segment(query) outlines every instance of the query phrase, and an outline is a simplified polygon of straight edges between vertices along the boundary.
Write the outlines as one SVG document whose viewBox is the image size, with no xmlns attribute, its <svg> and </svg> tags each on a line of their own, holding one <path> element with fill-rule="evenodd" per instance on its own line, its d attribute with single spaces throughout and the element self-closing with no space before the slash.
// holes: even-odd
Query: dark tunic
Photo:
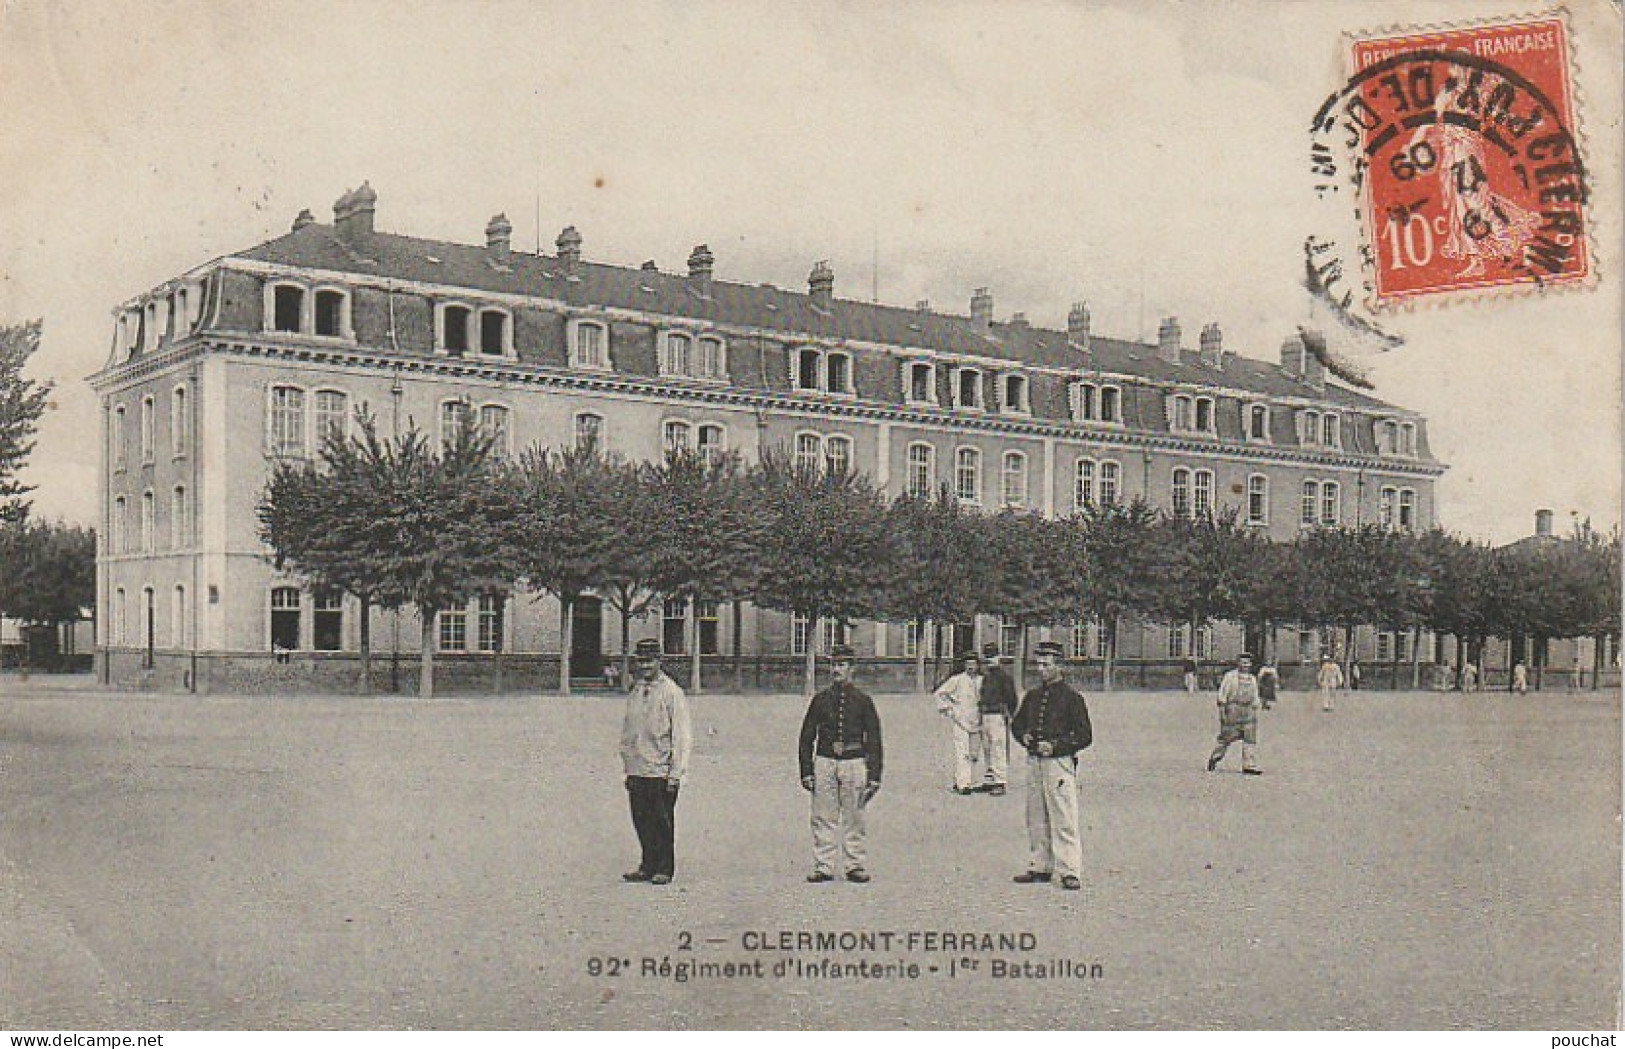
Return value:
<svg viewBox="0 0 1625 1049">
<path fill-rule="evenodd" d="M 849 683 L 836 683 L 814 696 L 804 717 L 799 739 L 800 775 L 804 778 L 814 775 L 814 755 L 842 760 L 862 757 L 866 759 L 868 780 L 873 783 L 881 782 L 883 749 L 879 717 L 871 697 Z"/>
<path fill-rule="evenodd" d="M 998 714 L 1008 717 L 1014 714 L 1018 706 L 1018 699 L 1012 679 L 1001 667 L 990 667 L 984 672 L 980 689 L 979 709 L 982 714 Z"/>
<path fill-rule="evenodd" d="M 1084 697 L 1063 680 L 1050 683 L 1043 683 L 1028 691 L 1012 723 L 1012 732 L 1030 753 L 1037 755 L 1039 742 L 1051 743 L 1051 757 L 1070 756 L 1092 745 L 1092 727 Z"/>
</svg>

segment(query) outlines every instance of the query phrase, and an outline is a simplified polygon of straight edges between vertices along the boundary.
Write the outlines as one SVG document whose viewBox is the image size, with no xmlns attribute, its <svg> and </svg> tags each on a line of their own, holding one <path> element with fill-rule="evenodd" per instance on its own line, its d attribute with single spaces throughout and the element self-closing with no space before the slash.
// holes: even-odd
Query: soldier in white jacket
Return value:
<svg viewBox="0 0 1625 1049">
<path fill-rule="evenodd" d="M 980 766 L 982 724 L 979 706 L 982 676 L 979 659 L 974 652 L 967 652 L 963 658 L 964 670 L 946 679 L 933 694 L 939 713 L 950 721 L 954 766 L 954 792 L 960 795 L 974 794 L 983 777 Z"/>
<path fill-rule="evenodd" d="M 1321 699 L 1323 712 L 1332 712 L 1335 692 L 1344 686 L 1343 672 L 1329 652 L 1323 656 L 1317 676 L 1317 686 Z"/>
</svg>

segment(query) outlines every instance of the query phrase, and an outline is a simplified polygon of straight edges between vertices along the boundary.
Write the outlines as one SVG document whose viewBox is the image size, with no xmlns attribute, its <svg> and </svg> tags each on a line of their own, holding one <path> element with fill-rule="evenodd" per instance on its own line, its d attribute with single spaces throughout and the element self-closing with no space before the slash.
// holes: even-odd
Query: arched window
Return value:
<svg viewBox="0 0 1625 1049">
<path fill-rule="evenodd" d="M 1122 397 L 1120 388 L 1116 386 L 1103 386 L 1100 390 L 1100 421 L 1110 423 L 1122 423 Z"/>
<path fill-rule="evenodd" d="M 907 382 L 905 387 L 907 398 L 910 403 L 925 404 L 933 404 L 937 401 L 936 389 L 935 366 L 929 362 L 919 361 L 912 361 L 907 364 Z"/>
<path fill-rule="evenodd" d="M 1214 474 L 1211 470 L 1202 469 L 1195 471 L 1192 510 L 1193 516 L 1199 518 L 1211 516 L 1213 512 Z"/>
<path fill-rule="evenodd" d="M 442 447 L 451 447 L 465 427 L 472 425 L 472 410 L 468 400 L 458 398 L 441 401 L 439 423 L 439 436 Z"/>
<path fill-rule="evenodd" d="M 1172 477 L 1172 512 L 1174 516 L 1183 518 L 1191 516 L 1191 470 L 1181 467 L 1173 470 Z"/>
<path fill-rule="evenodd" d="M 573 367 L 602 370 L 607 370 L 610 365 L 608 354 L 609 336 L 607 327 L 600 322 L 588 320 L 571 321 L 569 329 L 570 362 Z"/>
<path fill-rule="evenodd" d="M 1110 505 L 1119 502 L 1121 467 L 1116 461 L 1107 460 L 1100 463 L 1097 487 L 1097 499 L 1100 505 Z"/>
<path fill-rule="evenodd" d="M 718 424 L 703 424 L 697 428 L 697 449 L 703 461 L 712 465 L 720 463 L 727 454 L 726 430 Z"/>
<path fill-rule="evenodd" d="M 343 618 L 344 600 L 342 591 L 334 589 L 316 591 L 313 596 L 313 649 L 317 651 L 340 651 L 343 646 Z"/>
<path fill-rule="evenodd" d="M 142 553 L 151 554 L 155 549 L 155 495 L 150 489 L 142 494 L 140 513 L 140 549 Z"/>
<path fill-rule="evenodd" d="M 1268 441 L 1270 437 L 1270 422 L 1268 405 L 1254 404 L 1247 407 L 1247 426 L 1246 430 L 1248 439 L 1255 441 Z"/>
<path fill-rule="evenodd" d="M 982 377 L 979 369 L 968 367 L 960 367 L 955 370 L 953 387 L 954 397 L 953 407 L 978 409 L 982 408 Z"/>
<path fill-rule="evenodd" d="M 606 439 L 604 417 L 591 413 L 577 413 L 574 422 L 574 433 L 576 446 L 581 449 L 589 449 L 604 450 Z"/>
<path fill-rule="evenodd" d="M 1070 387 L 1072 417 L 1074 421 L 1091 421 L 1097 418 L 1097 387 L 1090 383 L 1073 383 Z"/>
<path fill-rule="evenodd" d="M 170 420 L 171 449 L 173 457 L 181 457 L 186 454 L 189 441 L 189 423 L 187 391 L 185 386 L 176 386 L 172 393 L 172 410 Z"/>
<path fill-rule="evenodd" d="M 838 434 L 825 439 L 825 457 L 826 467 L 829 473 L 836 476 L 843 476 L 852 472 L 853 466 L 852 443 L 850 438 Z"/>
<path fill-rule="evenodd" d="M 1300 524 L 1305 527 L 1312 527 L 1317 523 L 1318 515 L 1319 485 L 1315 480 L 1305 480 L 1302 485 Z"/>
<path fill-rule="evenodd" d="M 662 364 L 662 375 L 689 376 L 692 366 L 691 356 L 692 346 L 692 338 L 684 333 L 671 332 L 664 335 L 664 350 Z"/>
<path fill-rule="evenodd" d="M 479 314 L 480 354 L 487 356 L 511 356 L 513 352 L 512 331 L 512 318 L 506 310 L 493 307 L 483 307 Z"/>
<path fill-rule="evenodd" d="M 1001 390 L 1002 398 L 1000 411 L 1020 414 L 1030 412 L 1027 378 L 1019 374 L 1007 374 L 1002 377 Z"/>
<path fill-rule="evenodd" d="M 267 328 L 274 331 L 297 333 L 304 329 L 305 288 L 296 284 L 278 283 L 270 286 L 271 298 L 268 311 L 270 323 Z"/>
<path fill-rule="evenodd" d="M 1074 499 L 1074 507 L 1080 511 L 1095 504 L 1096 463 L 1089 459 L 1079 459 L 1076 464 Z"/>
<path fill-rule="evenodd" d="M 698 358 L 697 371 L 699 377 L 710 379 L 724 379 L 727 375 L 725 342 L 720 338 L 715 336 L 701 336 L 697 341 Z"/>
<path fill-rule="evenodd" d="M 187 648 L 187 607 L 185 586 L 177 584 L 173 589 L 172 596 L 171 629 L 171 642 L 173 648 Z"/>
<path fill-rule="evenodd" d="M 280 586 L 272 589 L 270 596 L 270 644 L 273 651 L 291 652 L 300 649 L 301 629 L 301 593 L 297 587 Z"/>
<path fill-rule="evenodd" d="M 1247 505 L 1246 522 L 1252 525 L 1266 525 L 1268 521 L 1268 478 L 1262 474 L 1253 474 L 1248 477 L 1247 488 Z"/>
<path fill-rule="evenodd" d="M 1327 413 L 1322 417 L 1321 426 L 1322 430 L 1321 437 L 1322 445 L 1329 448 L 1341 448 L 1340 432 L 1341 433 L 1339 416 L 1333 413 Z"/>
<path fill-rule="evenodd" d="M 820 390 L 823 385 L 823 356 L 817 348 L 804 347 L 797 351 L 795 372 L 796 388 L 806 390 Z"/>
<path fill-rule="evenodd" d="M 1326 526 L 1336 526 L 1340 519 L 1340 485 L 1336 482 L 1328 481 L 1321 484 L 1321 523 Z"/>
<path fill-rule="evenodd" d="M 680 420 L 670 420 L 664 424 L 662 437 L 664 450 L 668 453 L 686 451 L 690 446 L 690 427 L 688 423 Z"/>
<path fill-rule="evenodd" d="M 908 446 L 907 455 L 907 495 L 918 498 L 929 498 L 935 489 L 934 447 L 924 443 L 913 443 Z"/>
<path fill-rule="evenodd" d="M 1299 411 L 1298 417 L 1300 445 L 1311 446 L 1318 444 L 1321 436 L 1320 423 L 1320 413 L 1312 410 Z"/>
<path fill-rule="evenodd" d="M 127 595 L 124 587 L 120 587 L 115 590 L 114 601 L 112 631 L 114 644 L 126 644 L 128 640 L 128 618 Z"/>
<path fill-rule="evenodd" d="M 957 450 L 955 460 L 955 492 L 960 501 L 972 504 L 979 504 L 981 500 L 980 480 L 981 454 L 978 449 L 966 447 Z"/>
<path fill-rule="evenodd" d="M 1192 417 L 1193 409 L 1191 397 L 1181 394 L 1173 397 L 1171 405 L 1170 426 L 1172 431 L 1181 433 L 1190 431 L 1192 427 Z"/>
<path fill-rule="evenodd" d="M 126 498 L 122 495 L 114 498 L 111 522 L 110 548 L 109 553 L 116 554 L 122 554 L 128 552 L 128 508 Z"/>
<path fill-rule="evenodd" d="M 512 454 L 512 436 L 509 407 L 495 403 L 482 405 L 479 414 L 479 425 L 482 433 L 492 439 L 492 451 L 497 456 L 506 457 Z"/>
<path fill-rule="evenodd" d="M 127 433 L 126 410 L 123 405 L 114 407 L 111 438 L 112 467 L 115 472 L 125 470 L 127 463 Z"/>
<path fill-rule="evenodd" d="M 1204 433 L 1214 433 L 1216 424 L 1213 398 L 1207 397 L 1197 397 L 1194 402 L 1194 427 L 1197 432 Z"/>
<path fill-rule="evenodd" d="M 305 426 L 305 392 L 298 387 L 286 386 L 272 386 L 269 391 L 269 401 L 267 431 L 267 448 L 270 455 L 281 457 L 303 457 L 306 451 Z"/>
<path fill-rule="evenodd" d="M 1018 451 L 1008 451 L 1003 456 L 1001 475 L 1001 502 L 1004 506 L 1021 508 L 1026 506 L 1028 495 L 1028 475 L 1026 455 Z"/>
<path fill-rule="evenodd" d="M 826 356 L 827 391 L 833 393 L 853 393 L 851 356 L 843 352 L 833 351 Z"/>
<path fill-rule="evenodd" d="M 439 307 L 439 326 L 437 351 L 452 356 L 462 356 L 469 351 L 471 344 L 470 329 L 472 324 L 473 312 L 469 306 L 453 303 L 442 303 Z"/>
<path fill-rule="evenodd" d="M 149 394 L 141 400 L 139 437 L 140 441 L 140 461 L 144 466 L 153 463 L 155 458 L 155 398 Z"/>
<path fill-rule="evenodd" d="M 796 436 L 794 451 L 795 464 L 800 469 L 808 471 L 816 471 L 822 468 L 822 440 L 817 433 L 801 433 Z"/>
<path fill-rule="evenodd" d="M 1414 457 L 1417 453 L 1417 426 L 1412 423 L 1403 423 L 1399 429 L 1400 434 L 1399 449 L 1401 454 Z"/>
<path fill-rule="evenodd" d="M 1401 489 L 1398 495 L 1397 522 L 1400 530 L 1407 532 L 1413 531 L 1417 528 L 1416 511 L 1416 494 L 1414 490 L 1408 488 Z"/>
<path fill-rule="evenodd" d="M 173 488 L 170 517 L 172 549 L 185 549 L 191 545 L 190 515 L 185 485 L 177 485 Z"/>
<path fill-rule="evenodd" d="M 321 288 L 316 291 L 314 298 L 314 327 L 316 335 L 339 338 L 350 338 L 351 328 L 349 295 L 344 291 L 334 288 Z"/>
<path fill-rule="evenodd" d="M 1382 487 L 1379 494 L 1379 523 L 1382 528 L 1389 529 L 1394 528 L 1397 497 L 1397 489 L 1393 487 Z"/>
<path fill-rule="evenodd" d="M 343 391 L 327 389 L 315 391 L 313 408 L 314 438 L 318 451 L 330 434 L 342 439 L 347 435 L 349 419 L 347 394 Z"/>
</svg>

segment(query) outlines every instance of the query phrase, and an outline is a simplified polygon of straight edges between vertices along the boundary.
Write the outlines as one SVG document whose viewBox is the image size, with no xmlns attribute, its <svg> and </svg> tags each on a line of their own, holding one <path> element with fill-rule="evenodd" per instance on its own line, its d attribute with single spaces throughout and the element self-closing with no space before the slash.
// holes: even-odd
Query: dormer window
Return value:
<svg viewBox="0 0 1625 1049">
<path fill-rule="evenodd" d="M 149 351 L 155 349 L 159 343 L 161 332 L 158 319 L 158 311 L 159 307 L 157 302 L 148 302 L 145 307 L 144 320 L 144 344 L 143 349 Z"/>
<path fill-rule="evenodd" d="M 302 331 L 305 294 L 305 289 L 297 285 L 287 284 L 278 284 L 273 287 L 273 318 L 272 329 L 281 332 L 298 332 Z"/>
<path fill-rule="evenodd" d="M 726 348 L 722 339 L 715 336 L 705 335 L 698 338 L 696 344 L 697 351 L 696 370 L 697 377 L 708 379 L 725 379 L 727 375 L 726 360 Z"/>
<path fill-rule="evenodd" d="M 1196 397 L 1194 403 L 1194 428 L 1197 432 L 1211 434 L 1215 433 L 1215 419 L 1214 400 L 1209 397 Z"/>
<path fill-rule="evenodd" d="M 439 304 L 437 319 L 437 353 L 460 357 L 469 351 L 471 344 L 470 330 L 473 318 L 473 310 L 468 306 L 452 303 Z"/>
<path fill-rule="evenodd" d="M 1417 426 L 1413 423 L 1402 423 L 1399 428 L 1399 453 L 1403 455 L 1413 457 L 1417 455 Z"/>
<path fill-rule="evenodd" d="M 822 354 L 815 348 L 803 348 L 797 351 L 795 369 L 796 388 L 806 390 L 818 390 L 822 388 L 823 368 Z"/>
<path fill-rule="evenodd" d="M 1030 413 L 1030 407 L 1028 391 L 1028 382 L 1025 376 L 1018 374 L 1006 374 L 1001 377 L 1000 387 L 1001 399 L 1000 412 L 1023 414 Z"/>
<path fill-rule="evenodd" d="M 662 375 L 686 376 L 690 374 L 691 367 L 692 339 L 689 335 L 681 333 L 666 333 L 664 337 L 664 351 L 662 355 Z"/>
<path fill-rule="evenodd" d="M 1340 417 L 1334 413 L 1325 413 L 1321 419 L 1321 432 L 1320 443 L 1327 448 L 1341 448 L 1340 432 Z"/>
<path fill-rule="evenodd" d="M 493 307 L 484 307 L 479 312 L 479 350 L 482 355 L 508 357 L 513 356 L 512 321 L 510 314 L 505 310 Z"/>
<path fill-rule="evenodd" d="M 909 402 L 919 404 L 933 404 L 937 402 L 935 366 L 929 362 L 919 361 L 906 362 L 906 395 Z"/>
<path fill-rule="evenodd" d="M 1122 423 L 1122 396 L 1120 388 L 1116 386 L 1103 386 L 1100 390 L 1100 421 L 1108 423 Z"/>
<path fill-rule="evenodd" d="M 1073 420 L 1079 422 L 1092 421 L 1098 418 L 1099 408 L 1099 390 L 1096 385 L 1089 383 L 1073 383 L 1070 387 L 1070 406 Z"/>
<path fill-rule="evenodd" d="M 346 332 L 346 297 L 343 292 L 332 289 L 320 289 L 315 293 L 314 308 L 315 335 L 341 338 Z"/>
<path fill-rule="evenodd" d="M 1268 405 L 1253 404 L 1245 407 L 1245 431 L 1248 441 L 1268 442 L 1270 438 L 1270 419 Z"/>
<path fill-rule="evenodd" d="M 1299 444 L 1307 447 L 1316 446 L 1320 443 L 1322 433 L 1321 426 L 1321 415 L 1318 411 L 1304 410 L 1297 414 Z"/>
<path fill-rule="evenodd" d="M 601 370 L 608 370 L 610 366 L 608 352 L 609 336 L 607 327 L 601 322 L 592 320 L 577 320 L 570 323 L 569 336 L 570 364 L 574 367 Z"/>
<path fill-rule="evenodd" d="M 971 367 L 960 367 L 955 369 L 953 386 L 954 400 L 953 406 L 957 408 L 981 409 L 983 405 L 982 400 L 982 376 L 978 369 Z"/>
<path fill-rule="evenodd" d="M 1170 430 L 1177 433 L 1191 432 L 1194 412 L 1193 400 L 1190 396 L 1181 394 L 1172 397 L 1169 403 L 1169 414 L 1168 418 Z"/>
<path fill-rule="evenodd" d="M 852 368 L 850 356 L 843 352 L 832 352 L 827 354 L 826 362 L 827 382 L 827 391 L 833 393 L 852 393 Z"/>
</svg>

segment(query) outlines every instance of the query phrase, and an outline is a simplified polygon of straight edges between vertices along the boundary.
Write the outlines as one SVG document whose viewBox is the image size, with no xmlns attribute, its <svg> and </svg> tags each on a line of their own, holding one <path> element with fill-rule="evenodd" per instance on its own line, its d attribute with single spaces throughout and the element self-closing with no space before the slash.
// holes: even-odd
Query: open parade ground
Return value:
<svg viewBox="0 0 1625 1049">
<path fill-rule="evenodd" d="M 1007 797 L 951 795 L 946 727 L 923 696 L 879 696 L 887 746 L 885 786 L 870 808 L 870 884 L 809 885 L 808 800 L 796 781 L 795 742 L 804 702 L 794 697 L 695 696 L 695 758 L 678 805 L 678 874 L 671 887 L 621 882 L 637 857 L 617 756 L 619 697 L 416 700 L 319 697 L 219 698 L 121 693 L 0 678 L 0 1026 L 11 1029 L 829 1027 L 1596 1028 L 1620 1023 L 1620 708 L 1617 695 L 1349 693 L 1331 715 L 1294 692 L 1261 719 L 1260 778 L 1239 775 L 1239 753 L 1212 775 L 1203 768 L 1217 725 L 1211 693 L 1091 696 L 1096 743 L 1083 760 L 1084 891 L 1011 884 L 1025 867 L 1024 770 L 1018 757 Z"/>
</svg>

